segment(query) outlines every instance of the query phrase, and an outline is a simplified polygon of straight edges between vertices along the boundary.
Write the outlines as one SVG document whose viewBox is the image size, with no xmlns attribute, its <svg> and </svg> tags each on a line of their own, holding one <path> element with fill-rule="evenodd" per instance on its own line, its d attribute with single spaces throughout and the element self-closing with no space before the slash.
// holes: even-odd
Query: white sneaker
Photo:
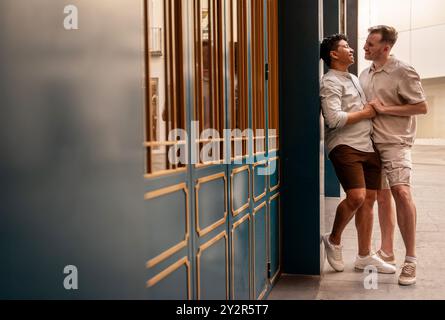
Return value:
<svg viewBox="0 0 445 320">
<path fill-rule="evenodd" d="M 362 270 L 369 266 L 373 266 L 376 267 L 377 271 L 380 273 L 388 274 L 392 274 L 396 272 L 396 267 L 392 265 L 387 263 L 377 256 L 377 255 L 373 253 L 365 257 L 363 257 L 357 256 L 355 263 L 355 269 Z"/>
<path fill-rule="evenodd" d="M 330 242 L 329 239 L 330 234 L 326 234 L 322 236 L 322 237 L 327 255 L 327 259 L 329 263 L 334 270 L 338 272 L 342 272 L 344 269 L 344 263 L 342 257 L 342 246 L 340 245 L 335 245 Z"/>
</svg>

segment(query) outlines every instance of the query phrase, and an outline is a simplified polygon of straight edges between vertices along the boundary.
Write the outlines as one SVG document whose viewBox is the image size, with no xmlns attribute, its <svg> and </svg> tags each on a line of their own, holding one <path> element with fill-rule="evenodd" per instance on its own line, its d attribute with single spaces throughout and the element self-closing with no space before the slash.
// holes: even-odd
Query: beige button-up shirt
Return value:
<svg viewBox="0 0 445 320">
<path fill-rule="evenodd" d="M 322 111 L 325 121 L 325 142 L 329 153 L 338 145 L 346 145 L 363 152 L 374 152 L 371 139 L 372 127 L 372 121 L 366 119 L 354 124 L 346 125 L 349 112 L 353 112 L 362 111 L 366 102 L 366 97 L 360 85 L 357 77 L 347 72 L 343 72 L 331 69 L 322 77 L 320 89 L 320 94 Z"/>
<path fill-rule="evenodd" d="M 393 55 L 384 66 L 377 70 L 373 64 L 360 74 L 360 83 L 366 95 L 368 101 L 378 98 L 384 105 L 393 106 L 409 104 L 416 104 L 426 100 L 425 96 L 418 73 L 409 65 L 397 59 Z M 374 128 L 373 133 L 373 141 L 376 143 L 392 143 L 410 145 L 414 143 L 416 131 L 416 116 L 405 116 L 383 115 L 378 114 L 373 121 Z"/>
</svg>

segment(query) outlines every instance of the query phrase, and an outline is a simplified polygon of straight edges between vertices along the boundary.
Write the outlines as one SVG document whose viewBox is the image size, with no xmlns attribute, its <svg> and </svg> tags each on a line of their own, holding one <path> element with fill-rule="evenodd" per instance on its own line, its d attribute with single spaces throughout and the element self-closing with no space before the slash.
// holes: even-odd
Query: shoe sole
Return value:
<svg viewBox="0 0 445 320">
<path fill-rule="evenodd" d="M 398 281 L 399 285 L 406 286 L 408 286 L 416 284 L 416 279 L 409 281 L 402 281 L 400 280 Z"/>
<path fill-rule="evenodd" d="M 337 272 L 343 272 L 344 271 L 344 267 L 343 269 L 338 269 L 333 266 L 329 260 L 328 258 L 327 260 L 328 262 L 331 267 Z"/>
<path fill-rule="evenodd" d="M 378 257 L 381 259 L 386 263 L 391 265 L 396 266 L 396 261 L 394 260 L 390 261 L 386 261 L 380 256 Z"/>
<path fill-rule="evenodd" d="M 377 272 L 383 274 L 395 274 L 397 270 L 392 271 L 388 272 L 390 271 L 384 271 L 377 269 Z M 363 268 L 355 266 L 356 267 L 354 267 L 356 271 L 361 271 L 361 272 L 365 270 L 365 268 Z"/>
</svg>

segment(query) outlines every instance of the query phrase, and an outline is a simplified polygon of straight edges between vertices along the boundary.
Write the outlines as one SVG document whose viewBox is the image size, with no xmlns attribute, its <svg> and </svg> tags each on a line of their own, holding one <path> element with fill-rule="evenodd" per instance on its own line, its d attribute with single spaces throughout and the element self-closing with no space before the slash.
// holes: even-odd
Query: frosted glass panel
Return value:
<svg viewBox="0 0 445 320">
<path fill-rule="evenodd" d="M 411 58 L 411 53 L 410 55 L 411 49 L 411 44 L 410 31 L 406 31 L 404 32 L 399 32 L 399 36 L 397 42 L 394 47 L 393 46 L 392 52 L 397 58 L 405 62 L 410 64 L 412 63 Z"/>
<path fill-rule="evenodd" d="M 445 76 L 445 65 L 443 62 L 443 53 L 445 49 L 445 44 L 438 39 L 443 39 L 445 34 L 445 25 L 434 27 L 421 29 L 412 31 L 412 39 L 413 43 L 412 50 L 412 63 L 422 78 L 442 77 Z"/>
<path fill-rule="evenodd" d="M 441 63 L 440 53 L 444 51 L 445 46 L 441 40 L 445 38 L 445 1 L 441 0 L 393 0 L 389 1 L 381 0 L 359 0 L 359 47 L 363 46 L 363 42 L 367 35 L 367 26 L 372 25 L 387 24 L 395 27 L 399 33 L 399 39 L 392 52 L 401 60 L 413 65 L 418 71 L 422 78 L 445 77 L 445 64 Z M 358 64 L 359 70 L 363 70 L 368 64 L 362 57 L 363 52 L 360 47 Z"/>
<path fill-rule="evenodd" d="M 423 27 L 432 26 L 445 23 L 445 1 L 441 0 L 412 0 L 412 28 L 414 29 Z"/>
<path fill-rule="evenodd" d="M 410 2 L 406 0 L 373 0 L 369 3 L 371 4 L 371 18 L 370 20 L 372 25 L 382 24 L 389 25 L 395 27 L 399 31 L 406 30 L 410 30 Z"/>
</svg>

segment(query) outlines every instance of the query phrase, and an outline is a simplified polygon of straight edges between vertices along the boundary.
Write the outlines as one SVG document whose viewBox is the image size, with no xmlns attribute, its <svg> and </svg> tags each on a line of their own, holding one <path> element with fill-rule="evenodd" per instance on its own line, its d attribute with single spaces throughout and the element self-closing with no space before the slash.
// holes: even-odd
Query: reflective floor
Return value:
<svg viewBox="0 0 445 320">
<path fill-rule="evenodd" d="M 354 271 L 353 264 L 357 250 L 355 225 L 352 220 L 345 231 L 343 244 L 344 248 L 345 271 L 341 273 L 335 273 L 326 262 L 323 277 L 297 276 L 283 275 L 269 296 L 269 299 L 360 299 L 445 299 L 445 213 L 445 146 L 431 145 L 416 145 L 413 149 L 413 160 L 414 164 L 413 177 L 413 192 L 418 211 L 417 242 L 418 268 L 417 273 L 417 284 L 410 287 L 402 287 L 397 284 L 397 275 L 378 275 L 378 290 L 367 290 L 364 286 L 365 274 Z M 405 252 L 402 237 L 396 227 L 396 258 L 398 268 L 403 261 Z M 333 220 L 337 199 L 326 199 L 326 224 L 329 231 Z M 380 233 L 376 210 L 375 212 L 373 246 L 376 251 L 379 247 Z"/>
</svg>

